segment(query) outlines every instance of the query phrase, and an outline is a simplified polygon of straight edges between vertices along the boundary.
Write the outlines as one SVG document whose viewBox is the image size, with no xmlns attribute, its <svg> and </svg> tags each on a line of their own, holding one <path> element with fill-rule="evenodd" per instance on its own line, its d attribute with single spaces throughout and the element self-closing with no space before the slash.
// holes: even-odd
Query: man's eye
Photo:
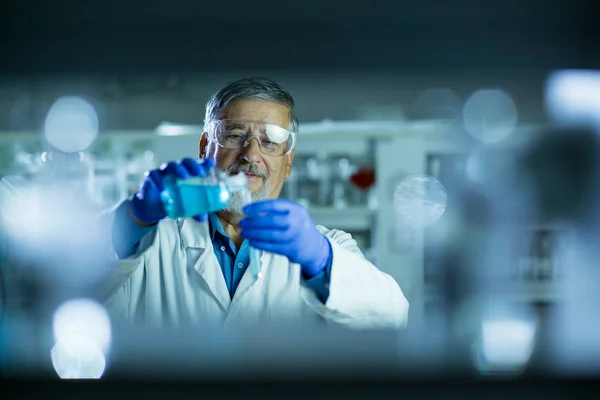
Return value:
<svg viewBox="0 0 600 400">
<path fill-rule="evenodd" d="M 279 146 L 278 144 L 272 141 L 268 140 L 263 140 L 262 142 L 262 146 L 269 148 L 275 148 Z"/>
</svg>

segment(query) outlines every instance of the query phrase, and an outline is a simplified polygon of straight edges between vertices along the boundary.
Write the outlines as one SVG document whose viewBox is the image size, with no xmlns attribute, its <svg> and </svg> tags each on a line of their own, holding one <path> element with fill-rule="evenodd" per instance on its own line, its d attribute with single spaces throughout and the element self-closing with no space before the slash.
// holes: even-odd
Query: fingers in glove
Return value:
<svg viewBox="0 0 600 400">
<path fill-rule="evenodd" d="M 190 176 L 197 176 L 202 177 L 206 176 L 208 171 L 204 163 L 199 162 L 190 158 L 183 158 L 180 163 L 187 170 Z"/>
<path fill-rule="evenodd" d="M 283 214 L 287 214 L 292 210 L 297 207 L 302 207 L 297 204 L 287 200 L 279 199 L 269 200 L 256 202 L 248 205 L 243 208 L 244 214 L 250 216 L 266 213 Z"/>
<path fill-rule="evenodd" d="M 189 172 L 187 170 L 184 166 L 179 163 L 175 162 L 170 162 L 163 165 L 160 169 L 162 176 L 171 175 L 175 176 L 179 178 L 186 178 L 190 176 Z"/>
<path fill-rule="evenodd" d="M 160 192 L 164 190 L 164 185 L 163 178 L 159 170 L 153 170 L 148 172 L 148 174 L 146 179 Z"/>
</svg>

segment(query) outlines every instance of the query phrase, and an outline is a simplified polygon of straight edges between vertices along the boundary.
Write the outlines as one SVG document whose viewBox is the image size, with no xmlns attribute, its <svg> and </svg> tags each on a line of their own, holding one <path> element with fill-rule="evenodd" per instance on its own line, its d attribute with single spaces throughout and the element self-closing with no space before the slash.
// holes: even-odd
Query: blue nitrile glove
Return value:
<svg viewBox="0 0 600 400">
<path fill-rule="evenodd" d="M 180 161 L 174 161 L 163 164 L 160 168 L 148 171 L 146 173 L 139 190 L 133 196 L 131 200 L 131 211 L 138 220 L 148 223 L 156 223 L 165 218 L 166 214 L 163 205 L 160 194 L 164 189 L 163 178 L 168 175 L 175 175 L 181 178 L 186 178 L 192 176 L 206 176 L 209 169 L 215 166 L 214 159 L 202 159 L 196 160 L 189 158 L 185 158 Z M 196 217 L 201 221 L 206 220 L 206 215 Z"/>
<path fill-rule="evenodd" d="M 241 236 L 249 240 L 250 245 L 262 250 L 286 256 L 292 262 L 300 264 L 304 278 L 310 279 L 324 270 L 331 255 L 331 249 L 325 236 L 318 231 L 307 210 L 299 204 L 286 200 L 279 199 L 258 202 L 247 205 L 243 210 L 246 217 L 240 221 L 239 225 L 242 229 Z"/>
</svg>

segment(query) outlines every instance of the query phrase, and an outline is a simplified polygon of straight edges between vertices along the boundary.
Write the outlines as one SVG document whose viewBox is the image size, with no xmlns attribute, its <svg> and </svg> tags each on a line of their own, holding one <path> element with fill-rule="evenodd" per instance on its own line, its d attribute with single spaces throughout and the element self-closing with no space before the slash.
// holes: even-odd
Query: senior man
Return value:
<svg viewBox="0 0 600 400">
<path fill-rule="evenodd" d="M 274 81 L 264 78 L 246 78 L 232 82 L 215 93 L 206 104 L 205 128 L 200 140 L 198 160 L 187 159 L 166 163 L 158 169 L 147 172 L 138 192 L 114 208 L 111 243 L 119 262 L 112 279 L 106 305 L 112 316 L 145 326 L 162 327 L 200 326 L 233 327 L 251 324 L 292 322 L 342 325 L 354 328 L 399 328 L 407 323 L 408 303 L 397 283 L 366 260 L 349 233 L 315 225 L 306 209 L 296 203 L 278 198 L 285 180 L 290 176 L 298 127 L 293 97 Z M 203 176 L 215 165 L 230 174 L 245 171 L 254 203 L 243 207 L 241 200 L 234 195 L 227 207 L 219 212 L 177 220 L 167 219 L 160 197 L 164 176 Z M 260 250 L 263 276 L 256 280 L 249 270 L 249 245 Z M 284 133 L 288 140 L 278 144 L 270 140 L 269 132 Z"/>
</svg>

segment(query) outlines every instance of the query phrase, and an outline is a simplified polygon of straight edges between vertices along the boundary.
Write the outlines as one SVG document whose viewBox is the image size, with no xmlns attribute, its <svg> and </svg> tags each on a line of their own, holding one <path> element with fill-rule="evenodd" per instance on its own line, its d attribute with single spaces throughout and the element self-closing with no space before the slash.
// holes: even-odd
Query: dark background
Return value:
<svg viewBox="0 0 600 400">
<path fill-rule="evenodd" d="M 80 1 L 4 0 L 0 6 L 0 131 L 38 131 L 51 104 L 57 97 L 70 94 L 86 96 L 96 106 L 103 130 L 152 129 L 163 120 L 184 123 L 202 123 L 202 108 L 210 94 L 228 81 L 253 74 L 275 78 L 295 95 L 300 121 L 412 118 L 411 108 L 424 89 L 443 87 L 452 89 L 463 101 L 478 88 L 499 88 L 507 91 L 518 105 L 520 123 L 544 122 L 543 87 L 548 72 L 560 68 L 600 68 L 600 9 L 594 0 L 554 0 L 456 1 L 434 0 L 406 1 L 259 1 Z"/>
<path fill-rule="evenodd" d="M 488 1 L 474 0 L 366 1 L 308 0 L 291 2 L 279 1 L 143 1 L 139 0 L 94 2 L 71 0 L 50 2 L 42 0 L 4 0 L 0 9 L 2 72 L 19 74 L 32 73 L 147 73 L 248 70 L 350 70 L 383 69 L 442 71 L 450 69 L 546 69 L 566 67 L 598 67 L 600 62 L 598 51 L 600 28 L 598 7 L 593 0 L 518 0 Z"/>
</svg>

